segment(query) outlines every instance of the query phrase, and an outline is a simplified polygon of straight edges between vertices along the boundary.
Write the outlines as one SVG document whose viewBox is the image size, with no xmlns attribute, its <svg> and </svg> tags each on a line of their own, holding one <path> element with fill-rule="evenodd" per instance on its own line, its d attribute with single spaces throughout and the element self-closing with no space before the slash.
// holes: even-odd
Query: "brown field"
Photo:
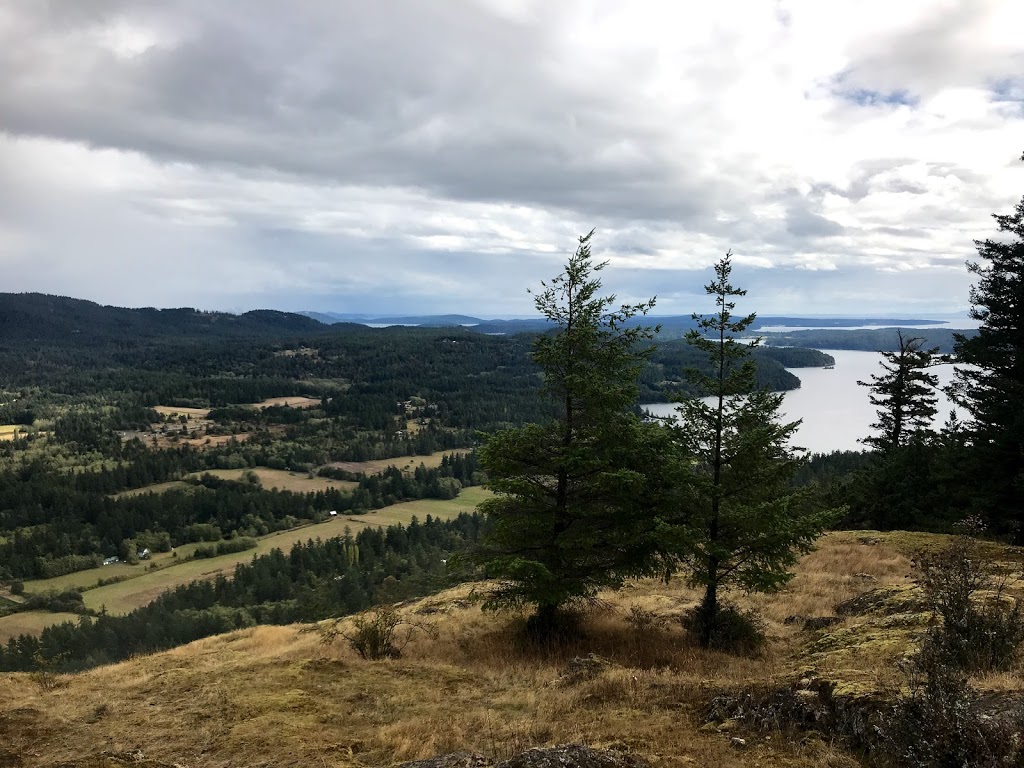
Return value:
<svg viewBox="0 0 1024 768">
<path fill-rule="evenodd" d="M 258 476 L 264 489 L 275 489 L 300 493 L 316 492 L 331 489 L 350 490 L 358 486 L 358 482 L 350 481 L 342 481 L 319 477 L 309 478 L 307 473 L 300 473 L 271 469 L 263 467 L 257 467 L 250 469 L 208 470 L 194 473 L 189 477 L 198 477 L 204 474 L 210 474 L 223 479 L 234 480 L 240 480 L 246 472 L 253 472 Z"/>
<path fill-rule="evenodd" d="M 176 548 L 177 557 L 171 552 L 161 552 L 153 553 L 150 559 L 134 565 L 122 562 L 75 572 L 52 578 L 32 580 L 23 582 L 27 593 L 34 594 L 55 591 L 59 592 L 70 589 L 85 590 L 97 588 L 98 579 L 111 579 L 116 578 L 133 579 L 155 568 L 163 568 L 177 565 L 183 559 L 191 555 L 199 543 L 187 543 Z"/>
<path fill-rule="evenodd" d="M 163 493 L 170 490 L 188 488 L 190 485 L 182 481 L 170 481 L 168 482 L 160 483 L 124 491 L 111 495 L 111 498 L 125 498 L 137 496 L 149 493 Z"/>
<path fill-rule="evenodd" d="M 155 444 L 151 435 L 144 435 L 140 437 L 146 446 L 154 446 L 162 448 L 173 446 L 188 445 L 201 450 L 212 447 L 224 445 L 232 440 L 239 442 L 245 442 L 250 437 L 250 433 L 241 433 L 233 435 L 220 435 L 214 436 L 202 435 L 195 438 L 179 437 L 171 438 L 175 436 L 157 435 Z"/>
<path fill-rule="evenodd" d="M 26 428 L 22 425 L 0 425 L 0 441 L 10 441 L 16 439 L 20 434 L 24 432 Z"/>
<path fill-rule="evenodd" d="M 154 406 L 153 410 L 163 415 L 168 416 L 176 415 L 180 416 L 184 415 L 191 419 L 197 418 L 200 419 L 206 419 L 211 409 L 168 406 Z"/>
<path fill-rule="evenodd" d="M 9 639 L 24 634 L 36 635 L 40 633 L 45 627 L 69 621 L 77 622 L 79 615 L 71 613 L 53 613 L 41 611 L 28 611 L 0 617 L 0 644 L 6 644 Z"/>
<path fill-rule="evenodd" d="M 0 586 L 0 599 L 6 600 L 15 603 L 24 603 L 25 597 L 12 594 L 7 586 Z"/>
<path fill-rule="evenodd" d="M 429 455 L 421 456 L 408 456 L 359 462 L 331 462 L 329 466 L 356 473 L 374 474 L 382 472 L 389 467 L 397 467 L 405 471 L 412 471 L 422 463 L 428 468 L 435 468 L 439 466 L 444 455 L 456 453 L 469 453 L 468 449 L 453 449 L 445 451 L 439 451 Z"/>
<path fill-rule="evenodd" d="M 855 615 L 824 631 L 807 631 L 784 619 L 792 614 L 831 616 L 838 601 L 882 586 L 905 587 L 911 567 L 901 540 L 882 533 L 875 544 L 861 543 L 862 534 L 834 533 L 823 538 L 818 549 L 798 564 L 794 581 L 779 595 L 734 598 L 763 615 L 770 643 L 755 659 L 698 649 L 677 622 L 680 613 L 697 602 L 698 594 L 679 581 L 643 580 L 606 595 L 586 617 L 582 637 L 564 645 L 539 648 L 522 641 L 522 615 L 485 614 L 471 597 L 487 585 L 466 586 L 399 608 L 407 618 L 431 624 L 433 632 L 415 634 L 398 661 L 364 662 L 342 641 L 326 646 L 304 626 L 253 628 L 203 640 L 175 650 L 61 678 L 58 690 L 45 691 L 22 675 L 0 676 L 0 727 L 19 768 L 53 768 L 67 764 L 100 765 L 111 755 L 124 755 L 153 768 L 166 765 L 381 766 L 467 749 L 500 759 L 530 747 L 576 742 L 635 751 L 659 768 L 856 768 L 862 764 L 825 733 L 751 730 L 735 722 L 705 724 L 706 704 L 719 693 L 790 686 L 806 675 L 879 689 L 895 681 L 894 663 L 913 643 L 893 625 L 894 641 L 858 644 L 857 635 L 872 619 Z M 609 663 L 589 678 L 564 678 L 570 659 L 595 652 Z M 1000 690 L 1022 690 L 1020 672 L 977 684 Z M 652 623 L 644 628 L 628 618 L 636 610 L 648 611 Z M 746 741 L 739 749 L 731 742 L 737 735 Z"/>
<path fill-rule="evenodd" d="M 257 403 L 251 404 L 247 406 L 257 410 L 261 410 L 269 407 L 278 406 L 285 406 L 302 409 L 318 407 L 321 403 L 320 399 L 316 398 L 297 396 L 281 397 L 269 398 Z"/>
</svg>

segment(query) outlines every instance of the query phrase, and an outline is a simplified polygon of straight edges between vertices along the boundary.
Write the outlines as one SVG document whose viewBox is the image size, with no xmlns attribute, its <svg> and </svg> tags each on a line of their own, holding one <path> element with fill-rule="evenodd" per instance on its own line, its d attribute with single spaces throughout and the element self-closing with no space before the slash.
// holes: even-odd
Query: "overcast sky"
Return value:
<svg viewBox="0 0 1024 768">
<path fill-rule="evenodd" d="M 750 290 L 742 309 L 771 313 L 942 313 L 966 309 L 972 240 L 995 235 L 991 212 L 1008 213 L 1024 192 L 1024 3 L 1019 0 L 755 0 L 733 2 L 522 0 L 159 0 L 0 0 L 0 290 L 55 293 L 120 305 L 242 310 L 261 307 L 359 312 L 459 312 L 489 316 L 531 314 L 528 288 L 559 272 L 578 235 L 596 227 L 594 254 L 610 261 L 603 284 L 623 300 L 658 296 L 658 315 L 707 309 L 701 292 L 713 262 L 730 247 L 735 255 L 734 282 Z"/>
</svg>

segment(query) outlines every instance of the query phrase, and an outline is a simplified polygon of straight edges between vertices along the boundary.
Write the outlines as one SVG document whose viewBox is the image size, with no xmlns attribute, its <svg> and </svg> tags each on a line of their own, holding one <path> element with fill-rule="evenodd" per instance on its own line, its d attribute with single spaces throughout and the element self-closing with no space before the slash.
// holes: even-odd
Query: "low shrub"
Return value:
<svg viewBox="0 0 1024 768">
<path fill-rule="evenodd" d="M 985 554 L 982 543 L 966 532 L 979 532 L 978 524 L 967 521 L 964 533 L 955 537 L 949 545 L 936 553 L 921 553 L 915 558 L 920 574 L 917 580 L 936 619 L 924 640 L 927 653 L 937 658 L 943 664 L 969 672 L 982 672 L 1008 669 L 1016 663 L 1024 638 L 1024 608 L 1020 599 L 1007 594 L 1007 574 L 1001 571 L 999 564 Z"/>
<path fill-rule="evenodd" d="M 1019 737 L 1021 723 L 1005 717 L 995 717 L 982 711 L 976 692 L 972 689 L 964 672 L 949 663 L 949 658 L 940 649 L 926 645 L 915 659 L 907 665 L 908 692 L 898 697 L 890 708 L 879 716 L 873 764 L 887 768 L 995 768 L 1024 765 L 1024 755 Z"/>
<path fill-rule="evenodd" d="M 323 642 L 328 643 L 332 642 L 340 636 L 344 638 L 352 649 L 362 658 L 366 660 L 398 659 L 416 631 L 433 631 L 428 625 L 408 620 L 392 607 L 384 606 L 354 617 L 351 621 L 352 628 L 349 632 L 342 629 L 343 620 L 335 621 L 333 625 L 321 627 L 320 632 Z"/>
<path fill-rule="evenodd" d="M 737 655 L 753 655 L 763 648 L 766 641 L 763 621 L 753 611 L 745 611 L 729 603 L 721 603 L 712 621 L 710 648 Z M 706 618 L 700 606 L 696 606 L 683 614 L 681 621 L 683 628 L 694 634 L 699 634 Z"/>
<path fill-rule="evenodd" d="M 255 548 L 259 545 L 257 539 L 249 537 L 237 537 L 237 538 L 221 541 L 214 544 L 206 544 L 197 546 L 192 555 L 193 559 L 205 559 L 227 554 L 240 552 Z"/>
<path fill-rule="evenodd" d="M 43 610 L 58 613 L 62 612 L 81 613 L 89 613 L 84 604 L 84 600 L 80 592 L 75 589 L 68 589 L 61 592 L 52 591 L 28 596 L 23 605 L 25 610 Z"/>
</svg>

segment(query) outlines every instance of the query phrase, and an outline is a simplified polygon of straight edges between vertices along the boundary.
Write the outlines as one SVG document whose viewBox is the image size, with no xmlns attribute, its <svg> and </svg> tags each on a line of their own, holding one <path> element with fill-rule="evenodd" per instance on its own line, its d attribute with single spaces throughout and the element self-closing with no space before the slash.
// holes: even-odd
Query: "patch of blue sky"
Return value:
<svg viewBox="0 0 1024 768">
<path fill-rule="evenodd" d="M 886 92 L 863 88 L 837 90 L 837 95 L 844 99 L 862 106 L 916 106 L 919 100 L 904 89 L 895 90 Z"/>
</svg>

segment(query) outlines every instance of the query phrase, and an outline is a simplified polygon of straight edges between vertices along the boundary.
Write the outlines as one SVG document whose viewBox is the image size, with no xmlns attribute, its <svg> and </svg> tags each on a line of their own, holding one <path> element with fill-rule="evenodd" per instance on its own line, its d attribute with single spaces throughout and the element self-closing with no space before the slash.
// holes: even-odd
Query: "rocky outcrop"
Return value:
<svg viewBox="0 0 1024 768">
<path fill-rule="evenodd" d="M 424 760 L 402 763 L 396 768 L 649 768 L 649 764 L 644 760 L 630 753 L 616 750 L 596 749 L 585 745 L 572 743 L 551 747 L 530 749 L 506 760 L 494 762 L 477 753 L 454 753 Z"/>
</svg>

